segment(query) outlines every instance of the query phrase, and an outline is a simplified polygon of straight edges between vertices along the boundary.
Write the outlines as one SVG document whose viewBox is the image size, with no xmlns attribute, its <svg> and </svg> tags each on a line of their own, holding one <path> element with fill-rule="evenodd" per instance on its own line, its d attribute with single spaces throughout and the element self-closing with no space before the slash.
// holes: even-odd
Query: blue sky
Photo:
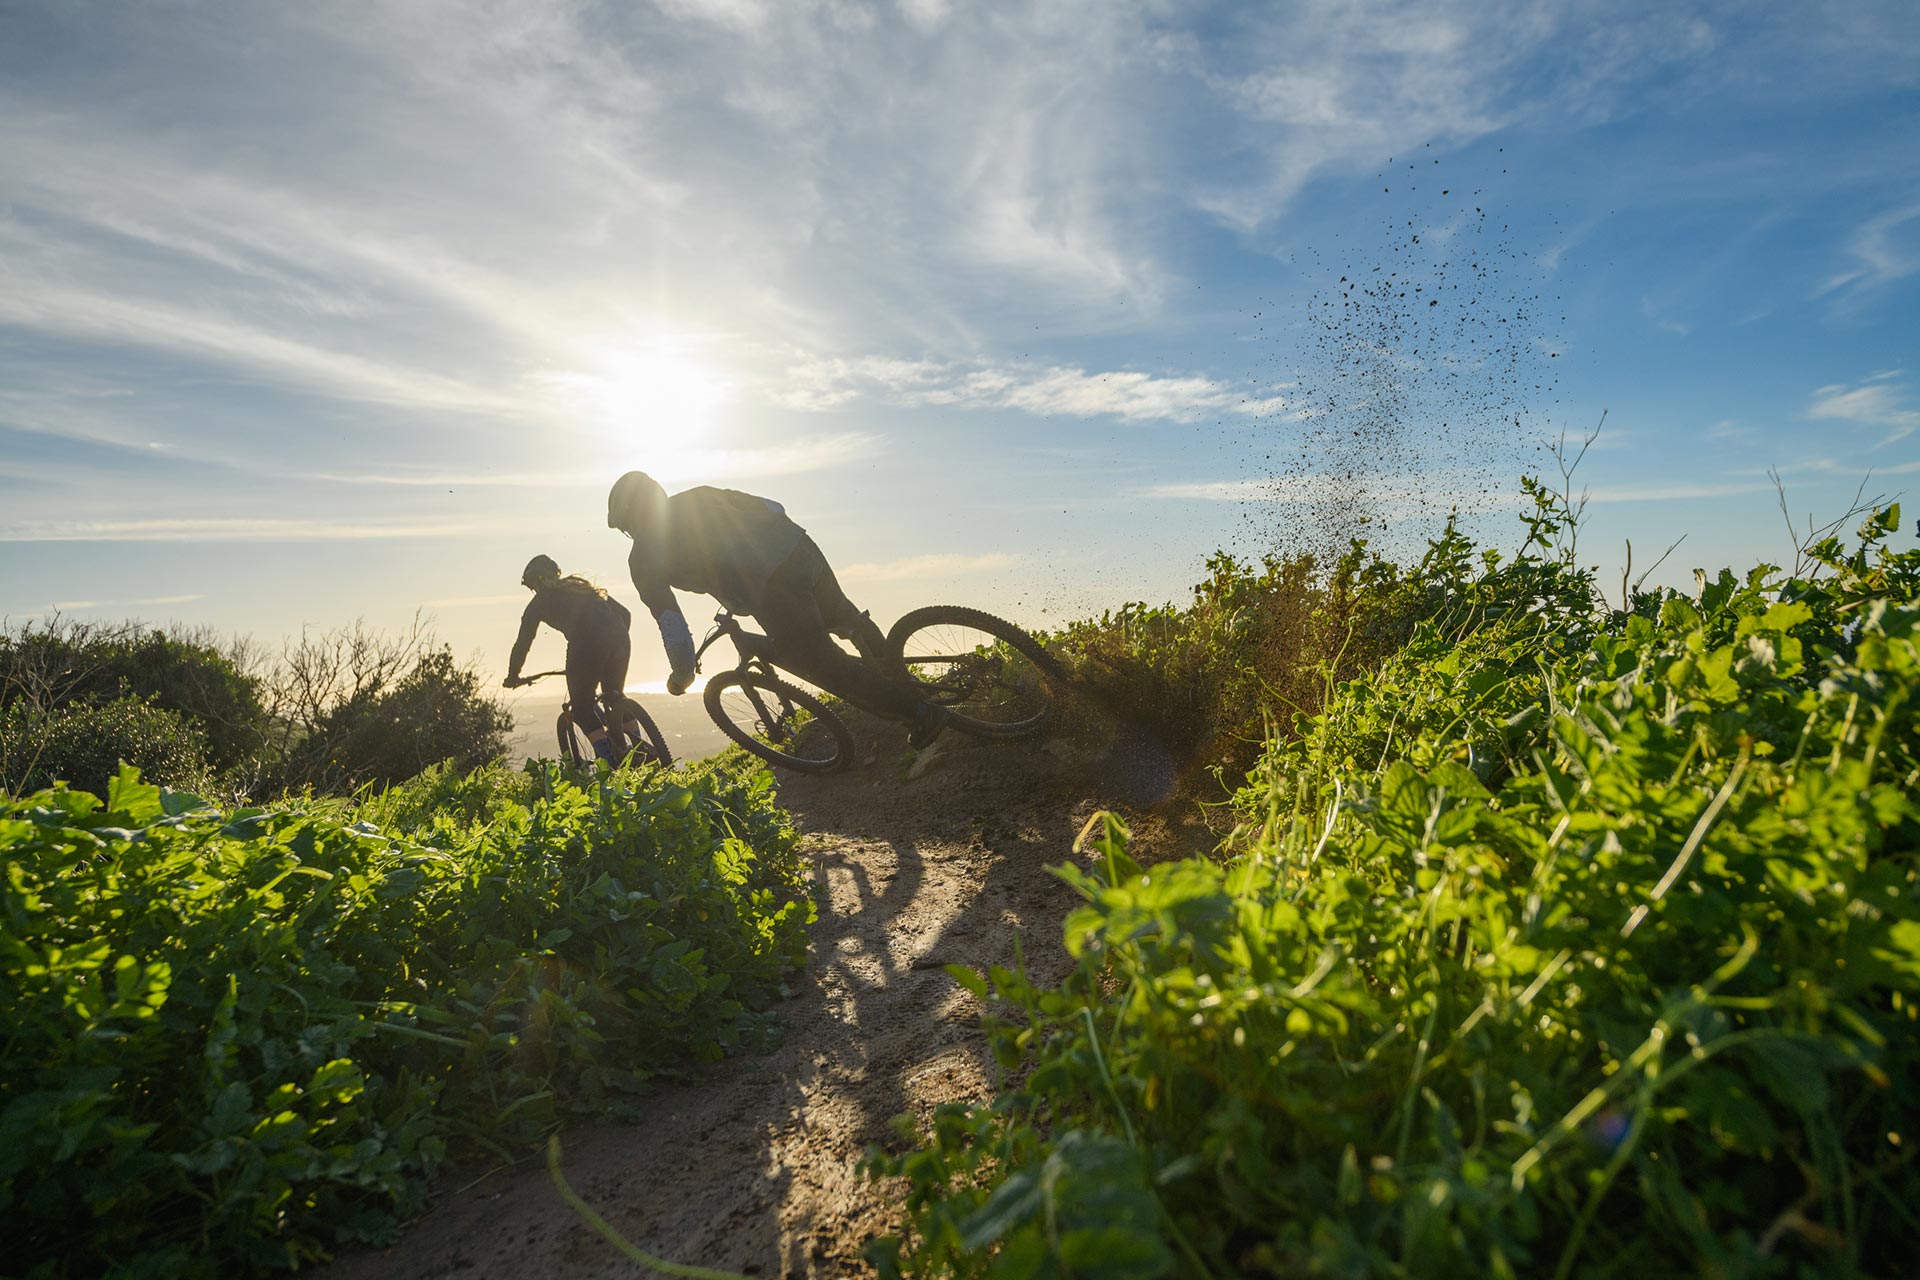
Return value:
<svg viewBox="0 0 1920 1280">
<path fill-rule="evenodd" d="M 397 625 L 424 606 L 454 646 L 498 670 L 515 629 L 518 568 L 536 551 L 622 589 L 624 541 L 603 527 L 606 484 L 627 467 L 777 496 L 829 552 L 852 595 L 884 619 L 926 600 L 971 602 L 1041 623 L 1129 599 L 1180 596 L 1215 546 L 1253 552 L 1332 530 L 1413 546 L 1450 505 L 1509 542 L 1514 480 L 1554 434 L 1608 424 L 1579 473 L 1592 495 L 1583 547 L 1606 572 L 1688 535 L 1660 576 L 1788 554 L 1768 468 L 1781 473 L 1797 513 L 1841 510 L 1871 469 L 1870 491 L 1900 491 L 1920 456 L 1920 5 L 1459 3 L 1297 5 L 829 3 L 42 4 L 0 7 L 0 614 L 171 619 L 276 639 L 307 626 Z M 643 635 L 634 679 L 659 679 L 665 665 Z"/>
</svg>

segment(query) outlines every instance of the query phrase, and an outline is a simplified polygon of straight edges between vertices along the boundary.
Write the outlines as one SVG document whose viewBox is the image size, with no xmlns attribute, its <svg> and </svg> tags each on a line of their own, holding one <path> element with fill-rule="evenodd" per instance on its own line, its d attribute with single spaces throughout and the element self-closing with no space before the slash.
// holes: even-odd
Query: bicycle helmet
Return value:
<svg viewBox="0 0 1920 1280">
<path fill-rule="evenodd" d="M 560 566 L 550 557 L 545 555 L 538 555 L 528 562 L 523 572 L 522 579 L 523 586 L 537 590 L 543 585 L 550 584 L 561 576 Z"/>
<path fill-rule="evenodd" d="M 608 498 L 608 526 L 635 535 L 662 516 L 666 495 L 660 484 L 644 472 L 630 471 L 619 478 L 611 488 Z"/>
</svg>

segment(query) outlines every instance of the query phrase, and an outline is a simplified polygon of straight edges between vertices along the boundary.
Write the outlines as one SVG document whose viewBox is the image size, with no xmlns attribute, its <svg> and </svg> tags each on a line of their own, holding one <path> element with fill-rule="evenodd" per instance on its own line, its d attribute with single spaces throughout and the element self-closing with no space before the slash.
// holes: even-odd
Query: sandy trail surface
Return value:
<svg viewBox="0 0 1920 1280">
<path fill-rule="evenodd" d="M 989 1094 L 994 1072 L 977 1025 L 980 1005 L 942 969 L 949 962 L 976 968 L 1015 962 L 1016 946 L 1037 978 L 1057 979 L 1067 966 L 1059 926 L 1074 897 L 1046 868 L 1072 857 L 1073 838 L 1096 804 L 1056 748 L 976 745 L 949 733 L 921 777 L 907 777 L 901 743 L 867 721 L 861 738 L 880 741 L 873 761 L 835 777 L 782 779 L 782 800 L 796 816 L 814 870 L 819 908 L 808 968 L 778 1012 L 783 1037 L 772 1053 L 731 1059 L 697 1082 L 662 1089 L 639 1125 L 585 1127 L 564 1135 L 565 1170 L 571 1184 L 632 1242 L 665 1259 L 763 1276 L 871 1275 L 860 1253 L 866 1242 L 899 1226 L 893 1187 L 872 1185 L 855 1167 L 870 1145 L 887 1141 L 892 1117 Z M 326 1272 L 331 1277 L 598 1277 L 641 1273 L 566 1207 L 538 1163 L 529 1162 L 461 1190 L 445 1189 L 429 1213 L 390 1248 L 343 1258 Z"/>
</svg>

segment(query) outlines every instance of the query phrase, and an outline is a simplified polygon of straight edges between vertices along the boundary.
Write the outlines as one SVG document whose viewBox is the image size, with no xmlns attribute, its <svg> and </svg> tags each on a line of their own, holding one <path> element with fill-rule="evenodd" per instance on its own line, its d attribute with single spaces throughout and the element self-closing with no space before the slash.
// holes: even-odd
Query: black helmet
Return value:
<svg viewBox="0 0 1920 1280">
<path fill-rule="evenodd" d="M 532 589 L 538 589 L 540 585 L 558 579 L 561 575 L 560 567 L 550 556 L 538 555 L 527 563 L 522 576 L 522 585 Z"/>
<path fill-rule="evenodd" d="M 664 513 L 665 492 L 658 482 L 644 472 L 630 471 L 619 478 L 611 488 L 608 498 L 608 526 L 636 535 L 645 530 L 650 522 L 661 519 Z"/>
</svg>

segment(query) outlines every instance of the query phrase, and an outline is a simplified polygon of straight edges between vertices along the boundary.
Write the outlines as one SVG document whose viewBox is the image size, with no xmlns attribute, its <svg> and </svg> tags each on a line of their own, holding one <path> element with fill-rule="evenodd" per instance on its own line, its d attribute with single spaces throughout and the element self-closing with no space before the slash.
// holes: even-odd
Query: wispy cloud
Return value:
<svg viewBox="0 0 1920 1280">
<path fill-rule="evenodd" d="M 1139 494 L 1147 498 L 1318 506 L 1365 501 L 1379 504 L 1384 519 L 1410 518 L 1445 508 L 1468 512 L 1491 512 L 1523 509 L 1528 502 L 1518 490 L 1491 490 L 1482 488 L 1479 477 L 1463 472 L 1445 471 L 1416 474 L 1334 477 L 1315 475 L 1289 475 L 1270 479 L 1172 483 L 1145 488 Z M 1681 482 L 1641 485 L 1599 485 L 1584 489 L 1589 504 L 1598 505 L 1714 498 L 1768 491 L 1769 483 L 1742 480 L 1726 482 Z"/>
<path fill-rule="evenodd" d="M 1018 556 L 1006 553 L 988 553 L 973 555 L 935 553 L 882 562 L 870 562 L 851 564 L 838 572 L 837 576 L 852 581 L 898 581 L 979 573 L 1013 567 L 1019 560 Z"/>
<path fill-rule="evenodd" d="M 1838 383 L 1821 387 L 1812 394 L 1807 411 L 1808 416 L 1815 419 L 1838 420 L 1887 429 L 1879 444 L 1883 447 L 1904 439 L 1920 429 L 1920 408 L 1909 401 L 1902 370 L 1894 369 L 1876 373 L 1857 385 Z"/>
<path fill-rule="evenodd" d="M 1828 278 L 1814 292 L 1817 297 L 1839 292 L 1850 293 L 1875 290 L 1920 271 L 1920 202 L 1894 208 L 1880 214 L 1857 227 L 1847 240 L 1845 251 L 1852 261 L 1848 266 Z"/>
<path fill-rule="evenodd" d="M 497 531 L 497 527 L 477 522 L 453 522 L 373 520 L 358 521 L 234 518 L 177 518 L 116 521 L 74 521 L 42 520 L 0 525 L 0 542 L 264 542 L 353 541 L 379 539 L 474 536 Z"/>
<path fill-rule="evenodd" d="M 25 611 L 27 616 L 72 612 L 80 612 L 119 608 L 134 608 L 177 605 L 207 599 L 206 593 L 187 593 L 183 594 L 138 598 L 120 601 L 88 600 L 68 600 L 56 601 L 37 609 Z"/>
<path fill-rule="evenodd" d="M 814 361 L 791 369 L 778 400 L 789 408 L 826 411 L 861 399 L 907 407 L 953 407 L 975 409 L 1012 409 L 1042 417 L 1111 418 L 1134 422 L 1191 422 L 1206 417 L 1259 417 L 1287 408 L 1279 388 L 1236 385 L 1196 376 L 1160 375 L 1126 369 L 1097 372 L 1075 367 L 972 364 L 869 358 Z"/>
<path fill-rule="evenodd" d="M 1595 486 L 1585 491 L 1589 503 L 1596 505 L 1707 499 L 1745 495 L 1770 491 L 1771 484 L 1742 481 L 1712 482 L 1682 482 L 1660 484 Z"/>
<path fill-rule="evenodd" d="M 1321 507 L 1362 503 L 1376 505 L 1381 519 L 1423 518 L 1436 510 L 1456 509 L 1465 512 L 1486 512 L 1512 509 L 1520 505 L 1519 494 L 1488 490 L 1482 478 L 1463 470 L 1449 469 L 1417 473 L 1355 473 L 1336 476 L 1312 473 L 1293 473 L 1266 478 L 1168 483 L 1141 488 L 1136 495 L 1147 499 L 1292 505 Z"/>
<path fill-rule="evenodd" d="M 709 448 L 673 447 L 654 462 L 641 446 L 632 461 L 668 485 L 695 480 L 708 483 L 799 474 L 832 468 L 876 455 L 884 449 L 881 437 L 873 432 L 844 432 L 779 441 L 760 446 L 743 445 Z M 504 467 L 488 471 L 395 468 L 337 473 L 311 473 L 302 477 L 336 484 L 455 489 L 466 488 L 603 489 L 615 474 L 605 466 L 559 470 L 517 470 Z"/>
</svg>

